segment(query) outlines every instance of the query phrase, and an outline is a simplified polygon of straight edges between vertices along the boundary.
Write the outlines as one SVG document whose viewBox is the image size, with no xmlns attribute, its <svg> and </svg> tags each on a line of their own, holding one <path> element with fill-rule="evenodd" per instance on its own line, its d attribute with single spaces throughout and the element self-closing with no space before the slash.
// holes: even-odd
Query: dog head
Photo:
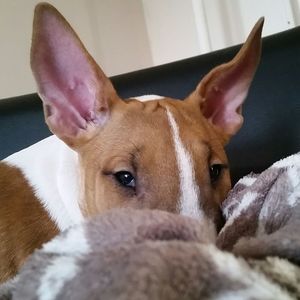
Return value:
<svg viewBox="0 0 300 300">
<path fill-rule="evenodd" d="M 72 28 L 58 11 L 48 4 L 41 4 L 36 7 L 33 28 L 33 35 L 31 53 L 31 65 L 38 87 L 38 91 L 44 106 L 45 119 L 51 131 L 78 153 L 82 186 L 82 201 L 81 206 L 85 215 L 92 215 L 116 207 L 155 208 L 197 217 L 204 215 L 214 221 L 219 220 L 219 205 L 230 189 L 230 179 L 227 159 L 223 147 L 239 129 L 243 122 L 241 107 L 246 96 L 260 58 L 262 21 L 258 21 L 242 48 L 232 61 L 216 67 L 204 77 L 195 89 L 182 102 L 166 97 L 143 102 L 133 99 L 121 99 L 110 81 L 87 51 Z"/>
</svg>

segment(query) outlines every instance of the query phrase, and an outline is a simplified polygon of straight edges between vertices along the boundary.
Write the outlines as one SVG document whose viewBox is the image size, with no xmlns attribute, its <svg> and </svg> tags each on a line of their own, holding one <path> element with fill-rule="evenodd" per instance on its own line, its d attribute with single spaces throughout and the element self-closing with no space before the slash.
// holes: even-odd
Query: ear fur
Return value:
<svg viewBox="0 0 300 300">
<path fill-rule="evenodd" d="M 84 140 L 90 138 L 93 134 L 93 129 L 104 124 L 109 118 L 112 103 L 118 98 L 116 93 L 110 81 L 106 76 L 87 51 L 74 31 L 69 24 L 59 12 L 52 6 L 45 3 L 41 3 L 36 6 L 34 15 L 33 30 L 31 52 L 31 67 L 38 87 L 38 91 L 44 105 L 45 119 L 51 131 L 64 141 L 70 146 L 74 146 Z"/>
<path fill-rule="evenodd" d="M 238 131 L 242 125 L 243 119 L 241 113 L 242 109 L 242 105 L 248 93 L 249 88 L 260 60 L 261 50 L 261 36 L 264 19 L 260 18 L 252 30 L 245 43 L 235 57 L 229 62 L 216 67 L 207 74 L 201 81 L 189 98 L 196 99 L 200 104 L 203 115 L 225 135 L 228 139 Z"/>
</svg>

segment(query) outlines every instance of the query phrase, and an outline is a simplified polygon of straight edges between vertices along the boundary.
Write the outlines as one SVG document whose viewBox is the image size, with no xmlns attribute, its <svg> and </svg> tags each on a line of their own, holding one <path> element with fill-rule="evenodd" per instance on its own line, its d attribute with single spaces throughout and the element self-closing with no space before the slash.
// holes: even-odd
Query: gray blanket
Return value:
<svg viewBox="0 0 300 300">
<path fill-rule="evenodd" d="M 230 193 L 222 207 L 226 223 L 218 236 L 207 231 L 205 226 L 201 221 L 160 211 L 147 210 L 143 211 L 121 209 L 112 211 L 78 226 L 71 228 L 45 245 L 31 256 L 17 277 L 0 288 L 1 299 L 41 299 L 45 300 L 60 299 L 118 299 L 122 300 L 167 299 L 300 299 L 300 153 L 276 163 L 260 175 L 250 174 L 239 181 Z"/>
</svg>

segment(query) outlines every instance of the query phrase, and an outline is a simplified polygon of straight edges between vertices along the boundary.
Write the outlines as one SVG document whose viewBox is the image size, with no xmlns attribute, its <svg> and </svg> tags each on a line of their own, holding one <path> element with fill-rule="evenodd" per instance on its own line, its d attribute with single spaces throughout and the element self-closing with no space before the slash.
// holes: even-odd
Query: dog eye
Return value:
<svg viewBox="0 0 300 300">
<path fill-rule="evenodd" d="M 116 179 L 122 186 L 131 188 L 135 188 L 136 184 L 134 176 L 129 172 L 127 171 L 120 171 L 114 174 L 114 175 Z"/>
<path fill-rule="evenodd" d="M 219 178 L 222 171 L 223 165 L 219 164 L 214 164 L 210 166 L 210 175 L 211 181 L 212 183 L 216 182 Z"/>
</svg>

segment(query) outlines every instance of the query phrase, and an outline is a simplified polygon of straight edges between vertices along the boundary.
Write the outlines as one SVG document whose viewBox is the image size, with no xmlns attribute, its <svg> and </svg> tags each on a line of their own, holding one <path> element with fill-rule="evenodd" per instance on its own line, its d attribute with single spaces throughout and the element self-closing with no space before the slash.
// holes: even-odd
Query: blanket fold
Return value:
<svg viewBox="0 0 300 300">
<path fill-rule="evenodd" d="M 300 235 L 299 231 L 300 225 L 300 154 L 298 153 L 275 163 L 269 168 L 259 175 L 251 174 L 243 178 L 236 184 L 223 204 L 222 208 L 226 221 L 217 239 L 217 244 L 219 248 L 230 251 L 243 257 L 262 258 L 269 256 L 276 256 L 288 259 L 296 264 L 300 264 Z"/>
<path fill-rule="evenodd" d="M 298 153 L 276 163 L 261 174 L 251 174 L 243 178 L 236 184 L 223 204 L 222 209 L 226 222 L 217 237 L 205 227 L 205 222 L 161 211 L 147 210 L 116 209 L 67 230 L 35 252 L 28 260 L 16 278 L 0 287 L 0 299 L 32 300 L 37 299 L 70 299 L 137 300 L 164 299 L 169 300 L 196 299 L 300 299 L 300 154 Z"/>
</svg>

